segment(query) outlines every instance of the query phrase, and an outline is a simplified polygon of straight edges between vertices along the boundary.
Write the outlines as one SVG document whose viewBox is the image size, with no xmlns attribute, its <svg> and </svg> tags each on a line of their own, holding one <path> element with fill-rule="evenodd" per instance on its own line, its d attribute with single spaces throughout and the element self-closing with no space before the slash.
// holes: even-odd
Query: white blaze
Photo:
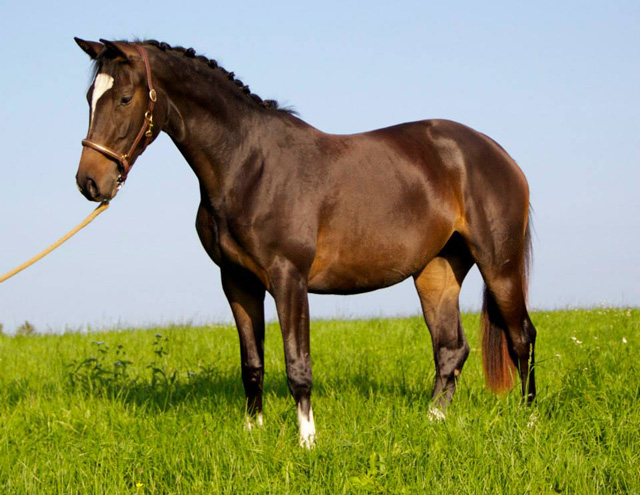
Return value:
<svg viewBox="0 0 640 495">
<path fill-rule="evenodd" d="M 99 73 L 96 77 L 94 82 L 93 89 L 91 106 L 91 110 L 90 129 L 91 127 L 96 107 L 98 101 L 104 94 L 107 91 L 113 86 L 114 82 L 114 78 L 111 76 L 103 73 Z"/>
</svg>

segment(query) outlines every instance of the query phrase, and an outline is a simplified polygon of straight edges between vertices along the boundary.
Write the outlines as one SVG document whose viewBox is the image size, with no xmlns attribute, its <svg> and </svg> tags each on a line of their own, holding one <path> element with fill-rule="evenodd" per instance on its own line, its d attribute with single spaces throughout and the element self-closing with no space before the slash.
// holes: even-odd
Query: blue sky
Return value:
<svg viewBox="0 0 640 495">
<path fill-rule="evenodd" d="M 640 152 L 640 74 L 639 49 L 640 2 L 615 0 L 607 2 L 313 2 L 241 2 L 129 2 L 3 2 L 0 6 L 2 76 L 0 80 L 0 146 L 2 150 L 0 210 L 0 272 L 8 271 L 61 236 L 94 208 L 77 192 L 74 179 L 89 116 L 85 95 L 90 75 L 89 59 L 75 44 L 72 37 L 117 39 L 152 38 L 195 48 L 232 70 L 258 94 L 294 106 L 304 120 L 329 133 L 351 133 L 423 118 L 452 118 L 494 137 L 517 160 L 529 179 L 535 216 L 535 259 L 530 297 L 534 309 L 601 304 L 640 306 L 639 218 Z M 127 183 L 109 210 L 85 231 L 37 265 L 0 286 L 0 320 L 10 332 L 26 319 L 42 331 L 177 322 L 229 321 L 230 314 L 220 286 L 218 270 L 203 252 L 193 226 L 199 198 L 196 179 L 167 136 L 161 136 L 137 163 Z M 311 296 L 311 317 L 388 316 L 420 312 L 411 281 L 392 288 L 357 297 Z M 463 308 L 479 308 L 482 284 L 478 273 L 470 274 L 461 299 Z M 267 302 L 269 318 L 275 315 L 272 302 Z"/>
</svg>

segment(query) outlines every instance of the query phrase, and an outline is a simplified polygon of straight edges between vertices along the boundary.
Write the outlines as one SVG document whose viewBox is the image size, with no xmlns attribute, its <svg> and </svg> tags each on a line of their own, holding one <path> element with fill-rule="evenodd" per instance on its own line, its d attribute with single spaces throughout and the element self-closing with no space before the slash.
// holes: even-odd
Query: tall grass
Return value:
<svg viewBox="0 0 640 495">
<path fill-rule="evenodd" d="M 365 493 L 494 494 L 609 493 L 640 494 L 640 382 L 638 366 L 640 310 L 596 309 L 537 313 L 532 316 L 539 333 L 537 360 L 538 402 L 532 407 L 523 406 L 517 390 L 498 398 L 484 389 L 479 350 L 478 315 L 463 316 L 472 350 L 445 422 L 432 422 L 426 413 L 434 375 L 431 341 L 420 318 L 358 321 L 320 321 L 312 323 L 312 351 L 314 371 L 313 404 L 319 436 L 316 449 L 308 451 L 298 448 L 296 414 L 286 386 L 282 342 L 277 324 L 267 329 L 264 427 L 248 432 L 243 427 L 244 406 L 236 331 L 231 326 L 185 327 L 63 335 L 0 336 L 0 494 L 120 494 Z"/>
</svg>

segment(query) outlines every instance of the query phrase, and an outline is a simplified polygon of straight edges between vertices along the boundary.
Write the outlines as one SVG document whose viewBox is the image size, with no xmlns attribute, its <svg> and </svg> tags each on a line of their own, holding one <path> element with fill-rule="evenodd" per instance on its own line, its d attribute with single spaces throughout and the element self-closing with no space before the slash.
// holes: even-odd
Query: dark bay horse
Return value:
<svg viewBox="0 0 640 495">
<path fill-rule="evenodd" d="M 441 415 L 451 399 L 469 350 L 461 324 L 458 299 L 462 281 L 476 263 L 485 282 L 483 338 L 483 363 L 488 386 L 496 392 L 511 388 L 514 371 L 519 373 L 523 394 L 529 402 L 535 397 L 534 362 L 535 329 L 526 309 L 527 274 L 530 250 L 528 185 L 522 172 L 506 152 L 490 138 L 463 125 L 445 120 L 424 120 L 353 135 L 333 135 L 320 132 L 270 100 L 263 100 L 215 62 L 186 49 L 155 42 L 75 41 L 95 62 L 96 75 L 88 94 L 90 122 L 76 178 L 81 192 L 93 202 L 113 199 L 136 159 L 162 130 L 169 135 L 196 174 L 202 195 L 195 226 L 206 252 L 221 269 L 222 285 L 238 327 L 249 425 L 262 422 L 264 315 L 263 304 L 266 291 L 274 297 L 283 337 L 288 385 L 297 405 L 301 445 L 312 446 L 316 434 L 311 405 L 312 372 L 310 354 L 308 293 L 353 294 L 387 287 L 413 276 L 433 345 L 436 371 L 432 410 Z"/>
</svg>

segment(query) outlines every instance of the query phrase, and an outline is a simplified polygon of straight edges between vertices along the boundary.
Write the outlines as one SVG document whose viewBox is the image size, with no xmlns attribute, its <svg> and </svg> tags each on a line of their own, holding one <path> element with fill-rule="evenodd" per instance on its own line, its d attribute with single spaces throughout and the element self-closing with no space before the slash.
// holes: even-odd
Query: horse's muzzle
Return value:
<svg viewBox="0 0 640 495">
<path fill-rule="evenodd" d="M 104 180 L 100 183 L 93 178 L 79 173 L 76 176 L 76 182 L 79 190 L 87 200 L 98 202 L 111 200 L 116 195 L 119 188 L 116 180 Z"/>
</svg>

